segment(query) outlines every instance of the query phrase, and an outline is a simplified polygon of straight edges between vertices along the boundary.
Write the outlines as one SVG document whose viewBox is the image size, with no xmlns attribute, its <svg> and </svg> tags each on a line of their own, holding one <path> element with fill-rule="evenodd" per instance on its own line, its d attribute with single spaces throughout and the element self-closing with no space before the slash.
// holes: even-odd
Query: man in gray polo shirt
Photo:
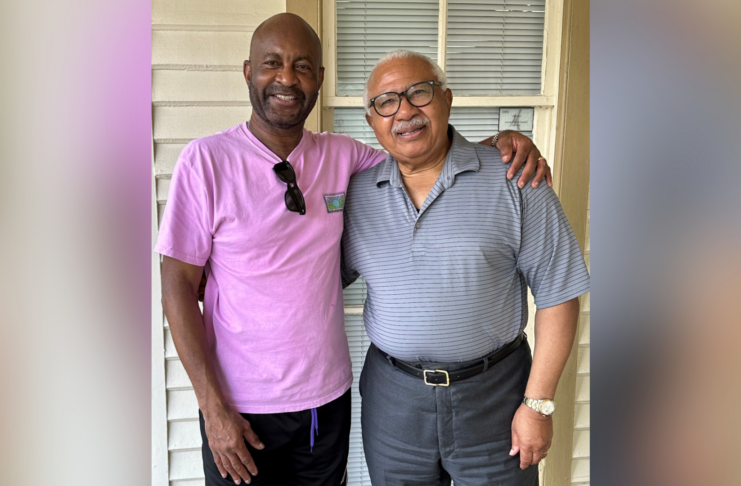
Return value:
<svg viewBox="0 0 741 486">
<path fill-rule="evenodd" d="M 521 188 L 504 177 L 507 169 L 497 149 L 469 143 L 448 124 L 452 97 L 443 73 L 431 59 L 408 51 L 394 51 L 380 60 L 367 82 L 366 93 L 367 121 L 390 156 L 382 163 L 353 177 L 345 204 L 343 282 L 346 286 L 361 274 L 367 282 L 368 294 L 364 312 L 365 327 L 372 342 L 360 380 L 364 449 L 373 485 L 442 485 L 451 483 L 470 485 L 538 485 L 537 463 L 547 454 L 552 435 L 553 396 L 574 339 L 578 310 L 578 296 L 588 291 L 589 278 L 578 244 L 553 190 L 546 186 Z M 533 356 L 522 333 L 527 321 L 527 285 L 531 288 L 536 303 L 535 330 L 537 345 Z"/>
</svg>

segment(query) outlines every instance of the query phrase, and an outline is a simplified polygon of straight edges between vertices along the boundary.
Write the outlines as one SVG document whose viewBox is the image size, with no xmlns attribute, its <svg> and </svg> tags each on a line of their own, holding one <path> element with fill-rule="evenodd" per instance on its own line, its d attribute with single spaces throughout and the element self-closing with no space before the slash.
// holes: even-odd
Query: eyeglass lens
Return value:
<svg viewBox="0 0 741 486">
<path fill-rule="evenodd" d="M 274 165 L 273 169 L 274 171 L 282 182 L 291 184 L 296 183 L 296 179 L 295 172 L 289 162 L 284 161 Z"/>
<path fill-rule="evenodd" d="M 290 211 L 297 212 L 304 214 L 305 212 L 305 202 L 303 196 L 301 192 L 298 188 L 293 186 L 289 186 L 284 196 L 286 206 Z"/>
<path fill-rule="evenodd" d="M 424 107 L 432 101 L 434 94 L 434 87 L 429 83 L 420 83 L 409 88 L 403 95 L 406 96 L 410 104 L 416 107 Z M 402 94 L 391 92 L 382 94 L 375 98 L 374 102 L 374 106 L 379 115 L 384 116 L 389 116 L 394 114 L 399 110 Z"/>
</svg>

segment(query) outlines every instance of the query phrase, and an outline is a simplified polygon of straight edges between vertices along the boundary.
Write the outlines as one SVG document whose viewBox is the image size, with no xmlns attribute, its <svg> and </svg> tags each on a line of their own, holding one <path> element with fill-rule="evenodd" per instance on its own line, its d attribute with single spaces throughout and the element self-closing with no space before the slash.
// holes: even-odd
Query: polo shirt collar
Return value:
<svg viewBox="0 0 741 486">
<path fill-rule="evenodd" d="M 396 160 L 389 154 L 384 161 L 380 163 L 380 169 L 376 184 L 378 186 L 383 182 L 388 182 L 393 187 L 401 187 L 402 185 L 400 172 Z"/>
<path fill-rule="evenodd" d="M 480 162 L 476 150 L 475 144 L 468 141 L 456 131 L 452 125 L 448 125 L 448 135 L 452 137 L 452 146 L 446 158 L 439 180 L 445 189 L 447 189 L 452 186 L 456 175 L 462 172 L 469 171 L 479 172 L 480 168 Z M 378 187 L 383 182 L 388 182 L 393 187 L 402 187 L 403 183 L 397 161 L 390 155 L 382 163 L 376 183 Z"/>
</svg>

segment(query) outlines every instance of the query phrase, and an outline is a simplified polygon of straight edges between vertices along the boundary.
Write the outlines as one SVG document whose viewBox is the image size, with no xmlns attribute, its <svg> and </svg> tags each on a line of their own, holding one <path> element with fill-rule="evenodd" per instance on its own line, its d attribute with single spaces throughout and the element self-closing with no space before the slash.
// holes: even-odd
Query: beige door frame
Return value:
<svg viewBox="0 0 741 486">
<path fill-rule="evenodd" d="M 561 64 L 556 117 L 555 146 L 553 163 L 554 173 L 554 188 L 558 194 L 565 213 L 575 233 L 583 252 L 585 245 L 589 188 L 589 0 L 564 0 L 561 51 Z M 542 470 L 541 483 L 547 486 L 565 486 L 571 484 L 576 391 L 578 343 L 575 339 L 571 354 L 561 377 L 555 399 L 559 406 L 554 418 L 554 434 L 552 448 Z"/>
</svg>

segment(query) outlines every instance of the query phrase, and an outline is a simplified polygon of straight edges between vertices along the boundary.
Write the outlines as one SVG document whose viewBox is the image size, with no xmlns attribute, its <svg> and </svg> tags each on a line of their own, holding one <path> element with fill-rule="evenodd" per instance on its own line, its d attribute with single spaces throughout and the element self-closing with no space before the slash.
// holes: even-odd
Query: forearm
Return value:
<svg viewBox="0 0 741 486">
<path fill-rule="evenodd" d="M 554 399 L 557 385 L 571 351 L 576 331 L 579 308 L 578 297 L 561 304 L 551 307 L 537 310 L 535 316 L 535 347 L 533 355 L 533 363 L 525 394 L 528 398 L 539 399 Z"/>
<path fill-rule="evenodd" d="M 224 407 L 226 402 L 217 377 L 214 365 L 209 354 L 206 334 L 202 315 L 198 303 L 197 292 L 193 292 L 189 285 L 182 283 L 163 290 L 163 305 L 169 324 L 174 343 L 181 361 L 189 377 L 194 388 L 200 409 L 205 413 L 215 407 Z"/>
</svg>

